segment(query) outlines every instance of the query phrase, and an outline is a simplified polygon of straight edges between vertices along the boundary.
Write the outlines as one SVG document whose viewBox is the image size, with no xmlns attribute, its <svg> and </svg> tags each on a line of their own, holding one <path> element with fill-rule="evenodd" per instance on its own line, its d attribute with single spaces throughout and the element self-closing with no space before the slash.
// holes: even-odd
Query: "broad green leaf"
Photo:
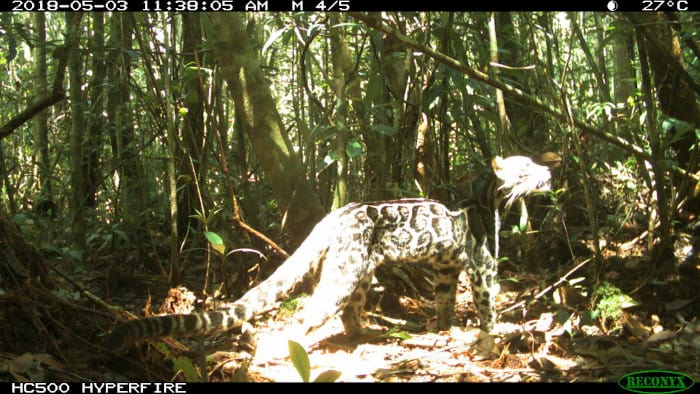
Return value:
<svg viewBox="0 0 700 394">
<path fill-rule="evenodd" d="M 221 237 L 217 234 L 213 232 L 209 231 L 205 231 L 204 234 L 207 239 L 211 244 L 215 245 L 219 244 L 223 244 L 223 241 Z"/>
<path fill-rule="evenodd" d="M 306 350 L 298 343 L 288 339 L 288 343 L 290 358 L 295 368 L 301 377 L 303 382 L 309 382 L 310 376 L 310 362 Z"/>
<path fill-rule="evenodd" d="M 221 255 L 224 255 L 225 251 L 225 246 L 223 241 L 221 237 L 217 234 L 213 232 L 207 231 L 205 231 L 204 234 L 207 239 L 210 243 L 213 249 Z"/>
<path fill-rule="evenodd" d="M 185 377 L 185 381 L 190 382 L 199 382 L 199 377 L 196 370 L 193 364 L 192 360 L 184 356 L 181 356 L 173 359 L 173 365 L 176 371 L 182 371 Z"/>
</svg>

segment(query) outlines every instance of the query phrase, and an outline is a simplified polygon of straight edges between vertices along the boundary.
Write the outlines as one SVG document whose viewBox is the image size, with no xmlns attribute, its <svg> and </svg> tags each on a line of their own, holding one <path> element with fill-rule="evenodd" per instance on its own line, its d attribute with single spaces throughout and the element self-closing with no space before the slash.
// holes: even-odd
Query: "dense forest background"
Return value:
<svg viewBox="0 0 700 394">
<path fill-rule="evenodd" d="M 525 155 L 553 168 L 552 193 L 528 200 L 528 211 L 514 208 L 503 226 L 500 317 L 525 329 L 499 338 L 488 357 L 474 359 L 472 350 L 453 352 L 442 365 L 433 357 L 408 366 L 397 361 L 418 345 L 400 335 L 390 336 L 395 364 L 359 374 L 346 373 L 343 379 L 396 380 L 610 380 L 640 369 L 672 369 L 698 377 L 700 265 L 695 250 L 700 204 L 697 143 L 700 130 L 700 13 L 395 13 L 0 13 L 0 99 L 0 326 L 1 379 L 115 380 L 121 377 L 197 379 L 208 366 L 174 356 L 170 350 L 147 348 L 129 358 L 129 374 L 97 357 L 102 336 L 124 312 L 115 312 L 114 305 L 135 311 L 160 302 L 169 287 L 183 284 L 196 293 L 236 298 L 278 266 L 327 212 L 350 202 L 427 196 L 452 204 L 496 156 Z M 213 380 L 280 380 L 269 369 L 231 357 L 227 366 L 218 357 Z M 393 270 L 383 273 L 392 290 L 430 299 L 419 284 L 421 272 Z M 398 300 L 404 310 L 420 307 Z"/>
</svg>

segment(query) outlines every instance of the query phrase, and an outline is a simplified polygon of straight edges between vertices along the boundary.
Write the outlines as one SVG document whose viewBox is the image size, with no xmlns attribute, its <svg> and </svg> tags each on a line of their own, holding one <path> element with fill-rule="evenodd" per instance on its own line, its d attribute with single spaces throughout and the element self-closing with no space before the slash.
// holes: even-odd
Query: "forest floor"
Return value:
<svg viewBox="0 0 700 394">
<path fill-rule="evenodd" d="M 308 378 L 355 382 L 616 382 L 622 375 L 645 370 L 671 370 L 700 380 L 700 328 L 697 263 L 691 264 L 692 275 L 670 275 L 664 281 L 654 274 L 654 259 L 646 256 L 640 247 L 629 248 L 623 255 L 619 249 L 606 249 L 604 278 L 615 284 L 605 293 L 587 294 L 592 287 L 583 272 L 592 270 L 592 265 L 578 271 L 572 265 L 534 274 L 509 263 L 500 265 L 501 291 L 497 299 L 499 322 L 490 336 L 479 329 L 465 278 L 461 279 L 457 306 L 457 325 L 448 332 L 436 332 L 430 287 L 418 284 L 407 294 L 389 294 L 407 278 L 398 274 L 385 283 L 383 300 L 374 299 L 374 309 L 366 315 L 370 327 L 378 332 L 351 341 L 344 337 L 338 316 L 304 339 L 293 335 L 294 319 L 285 311 L 267 313 L 255 320 L 255 352 L 250 342 L 230 333 L 206 341 L 165 339 L 133 345 L 126 354 L 110 354 L 101 345 L 105 333 L 112 329 L 117 313 L 103 300 L 105 270 L 98 264 L 70 275 L 54 276 L 50 286 L 29 276 L 18 275 L 20 262 L 37 261 L 42 257 L 29 255 L 30 246 L 11 238 L 17 235 L 1 231 L 0 247 L 13 245 L 13 257 L 5 250 L 6 264 L 0 269 L 0 306 L 0 381 L 201 381 L 201 371 L 206 368 L 208 382 L 283 382 L 304 380 L 290 357 L 288 339 L 297 339 L 308 353 Z M 134 312 L 151 303 L 134 295 L 131 305 Z M 154 297 L 165 292 L 161 286 L 149 287 Z M 295 351 L 293 359 L 303 361 L 305 352 Z M 68 270 L 58 264 L 56 272 Z M 121 299 L 110 303 L 124 306 Z"/>
</svg>

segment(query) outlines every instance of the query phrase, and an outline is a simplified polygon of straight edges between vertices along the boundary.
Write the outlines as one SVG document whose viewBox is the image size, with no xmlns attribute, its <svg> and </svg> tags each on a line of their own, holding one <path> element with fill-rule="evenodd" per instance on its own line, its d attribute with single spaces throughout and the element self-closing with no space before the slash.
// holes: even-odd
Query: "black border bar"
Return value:
<svg viewBox="0 0 700 394">
<path fill-rule="evenodd" d="M 22 11 L 65 12 L 71 11 L 94 12 L 106 11 L 187 12 L 233 11 L 240 12 L 341 12 L 352 11 L 356 12 L 387 11 L 450 11 L 454 12 L 515 11 L 584 11 L 607 12 L 632 12 L 636 11 L 657 12 L 685 12 L 700 11 L 700 1 L 696 0 L 528 0 L 522 1 L 500 0 L 320 0 L 7 0 L 0 3 L 0 11 Z"/>
</svg>

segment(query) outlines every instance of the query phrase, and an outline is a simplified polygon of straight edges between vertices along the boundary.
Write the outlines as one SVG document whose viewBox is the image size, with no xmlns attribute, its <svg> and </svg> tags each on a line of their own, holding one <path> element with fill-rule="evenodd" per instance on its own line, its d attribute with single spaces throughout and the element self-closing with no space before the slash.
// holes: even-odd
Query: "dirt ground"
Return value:
<svg viewBox="0 0 700 394">
<path fill-rule="evenodd" d="M 304 380 L 295 365 L 304 365 L 305 357 L 296 351 L 290 359 L 289 339 L 299 342 L 308 354 L 308 379 L 333 380 L 347 382 L 615 382 L 624 374 L 646 370 L 672 370 L 700 379 L 700 330 L 697 265 L 690 265 L 691 275 L 671 275 L 659 280 L 655 274 L 653 257 L 646 256 L 640 246 L 608 248 L 604 259 L 605 278 L 629 298 L 606 310 L 602 299 L 624 299 L 613 291 L 599 296 L 588 294 L 592 286 L 586 274 L 595 268 L 590 258 L 580 258 L 564 266 L 532 272 L 509 262 L 500 265 L 501 291 L 497 299 L 499 323 L 490 335 L 477 329 L 476 316 L 466 282 L 462 277 L 456 313 L 459 323 L 448 332 L 435 332 L 435 319 L 429 280 L 418 281 L 407 287 L 411 273 L 385 277 L 378 295 L 374 294 L 366 319 L 373 332 L 350 342 L 342 334 L 340 319 L 335 318 L 308 337 L 294 335 L 294 320 L 288 312 L 272 311 L 254 321 L 255 332 L 223 334 L 205 340 L 167 339 L 136 344 L 123 354 L 110 354 L 100 344 L 117 319 L 125 319 L 128 315 L 112 306 L 126 307 L 136 314 L 150 303 L 132 292 L 107 302 L 104 267 L 98 262 L 79 271 L 61 265 L 36 250 L 8 223 L 2 220 L 0 247 L 4 256 L 0 274 L 0 381 L 137 381 L 292 382 Z M 160 284 L 151 289 L 155 305 L 167 290 Z M 158 281 L 152 276 L 135 273 L 133 277 L 150 284 Z M 178 311 L 178 302 L 168 301 L 168 307 Z M 413 287 L 412 291 L 394 293 L 397 288 Z M 180 297 L 181 302 L 191 304 L 191 298 Z"/>
</svg>

